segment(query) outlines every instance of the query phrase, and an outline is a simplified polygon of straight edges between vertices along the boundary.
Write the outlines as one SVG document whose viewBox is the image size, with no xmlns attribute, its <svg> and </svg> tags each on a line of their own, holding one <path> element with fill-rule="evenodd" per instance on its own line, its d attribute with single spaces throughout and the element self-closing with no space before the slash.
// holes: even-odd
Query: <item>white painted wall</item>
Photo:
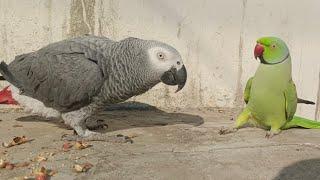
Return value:
<svg viewBox="0 0 320 180">
<path fill-rule="evenodd" d="M 292 1 L 288 0 L 271 0 L 267 1 L 247 0 L 174 0 L 85 0 L 31 0 L 27 1 L 15 0 L 0 0 L 0 58 L 9 62 L 14 56 L 22 53 L 36 50 L 45 45 L 86 31 L 118 40 L 131 36 L 147 39 L 154 39 L 163 41 L 172 45 L 180 51 L 188 69 L 189 77 L 188 82 L 184 90 L 177 94 L 174 93 L 175 88 L 159 85 L 146 94 L 134 99 L 165 108 L 172 107 L 233 107 L 242 106 L 241 93 L 247 79 L 253 75 L 258 64 L 253 57 L 253 49 L 257 38 L 268 35 L 278 36 L 285 40 L 290 48 L 293 61 L 293 77 L 298 89 L 298 93 L 300 97 L 316 101 L 319 87 L 319 77 L 320 61 L 317 54 L 320 47 L 320 21 L 319 0 Z M 315 118 L 316 106 L 299 105 L 298 114 L 311 118 Z M 80 14 L 74 15 L 76 8 L 80 8 Z M 94 18 L 88 17 L 93 8 Z M 79 24 L 79 30 L 74 31 L 75 24 Z M 90 26 L 85 30 L 81 27 Z"/>
</svg>

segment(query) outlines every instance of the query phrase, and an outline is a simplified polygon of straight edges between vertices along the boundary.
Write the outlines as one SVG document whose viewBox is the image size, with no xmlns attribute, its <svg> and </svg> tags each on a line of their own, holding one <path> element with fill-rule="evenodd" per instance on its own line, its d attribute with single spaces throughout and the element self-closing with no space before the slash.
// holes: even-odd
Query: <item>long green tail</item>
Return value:
<svg viewBox="0 0 320 180">
<path fill-rule="evenodd" d="M 296 116 L 294 116 L 292 120 L 287 123 L 286 123 L 284 127 L 281 128 L 283 129 L 287 129 L 295 127 L 301 127 L 311 129 L 320 129 L 320 123 L 319 121 L 311 120 L 304 118 Z"/>
</svg>

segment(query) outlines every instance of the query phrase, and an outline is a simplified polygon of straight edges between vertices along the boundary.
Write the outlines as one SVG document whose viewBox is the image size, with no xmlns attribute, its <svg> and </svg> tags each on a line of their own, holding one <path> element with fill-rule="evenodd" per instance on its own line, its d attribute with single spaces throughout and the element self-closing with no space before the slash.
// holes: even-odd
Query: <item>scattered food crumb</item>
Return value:
<svg viewBox="0 0 320 180">
<path fill-rule="evenodd" d="M 85 149 L 92 146 L 93 145 L 90 145 L 84 142 L 78 141 L 75 143 L 75 148 L 79 150 Z"/>
<path fill-rule="evenodd" d="M 62 150 L 65 152 L 70 151 L 70 149 L 71 149 L 73 145 L 71 143 L 67 142 L 65 142 L 62 147 Z"/>
<path fill-rule="evenodd" d="M 74 169 L 75 171 L 80 173 L 81 172 L 86 172 L 94 166 L 90 163 L 84 163 L 82 164 L 76 164 L 74 165 Z"/>
<path fill-rule="evenodd" d="M 133 134 L 130 134 L 126 137 L 133 138 L 138 137 L 140 135 L 136 133 L 131 133 Z"/>
<path fill-rule="evenodd" d="M 0 155 L 6 155 L 7 153 L 7 151 L 5 150 L 3 151 L 2 152 L 1 150 Z"/>
<path fill-rule="evenodd" d="M 15 164 L 9 162 L 2 159 L 0 159 L 0 168 L 4 169 L 11 170 L 15 168 L 26 167 L 30 165 L 30 163 L 28 162 L 15 163 Z"/>
<path fill-rule="evenodd" d="M 46 180 L 50 179 L 50 176 L 52 176 L 56 174 L 57 172 L 52 170 L 48 170 L 44 167 L 39 168 L 34 174 L 35 176 L 35 180 Z"/>
<path fill-rule="evenodd" d="M 0 159 L 0 168 L 5 168 L 5 167 L 7 163 L 7 162 L 2 159 Z"/>
<path fill-rule="evenodd" d="M 12 170 L 14 167 L 14 165 L 13 164 L 2 159 L 0 159 L 0 168 L 4 168 L 8 170 Z"/>
<path fill-rule="evenodd" d="M 8 163 L 7 165 L 6 163 L 5 169 L 10 170 L 12 170 L 14 168 L 14 164 Z"/>
<path fill-rule="evenodd" d="M 40 155 L 36 157 L 35 160 L 36 161 L 38 162 L 47 161 L 47 157 L 45 157 Z"/>
<path fill-rule="evenodd" d="M 3 141 L 2 146 L 7 148 L 18 145 L 33 141 L 33 139 L 28 139 L 24 136 L 20 136 L 22 137 L 14 137 L 12 141 L 8 143 L 4 143 Z"/>
<path fill-rule="evenodd" d="M 41 167 L 35 174 L 35 179 L 38 180 L 47 180 L 48 178 L 47 172 L 45 168 L 43 167 Z"/>
<path fill-rule="evenodd" d="M 21 179 L 26 180 L 34 180 L 36 178 L 33 177 L 25 176 Z M 18 177 L 18 179 L 19 179 L 19 178 Z"/>
</svg>

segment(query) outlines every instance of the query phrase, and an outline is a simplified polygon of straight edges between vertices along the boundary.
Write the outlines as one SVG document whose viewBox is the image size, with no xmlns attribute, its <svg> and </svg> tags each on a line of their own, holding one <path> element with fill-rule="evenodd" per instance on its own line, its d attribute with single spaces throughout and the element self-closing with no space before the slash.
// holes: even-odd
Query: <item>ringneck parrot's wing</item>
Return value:
<svg viewBox="0 0 320 180">
<path fill-rule="evenodd" d="M 252 77 L 247 81 L 246 86 L 244 92 L 244 100 L 246 104 L 249 102 L 251 89 L 253 77 Z"/>
<path fill-rule="evenodd" d="M 290 121 L 293 117 L 296 111 L 297 107 L 297 96 L 296 87 L 293 81 L 291 79 L 287 87 L 287 88 L 284 93 L 286 105 L 286 116 L 288 121 Z"/>
</svg>

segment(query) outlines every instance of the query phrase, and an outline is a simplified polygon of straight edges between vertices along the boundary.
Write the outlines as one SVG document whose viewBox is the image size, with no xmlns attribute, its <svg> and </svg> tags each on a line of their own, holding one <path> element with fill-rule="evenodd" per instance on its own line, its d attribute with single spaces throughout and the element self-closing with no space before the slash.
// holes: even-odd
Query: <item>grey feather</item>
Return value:
<svg viewBox="0 0 320 180">
<path fill-rule="evenodd" d="M 99 50 L 99 44 L 100 46 L 104 43 L 114 43 L 111 41 L 105 38 L 102 43 L 101 38 L 87 38 L 66 40 L 51 44 L 35 52 L 18 56 L 15 59 L 9 66 L 10 70 L 21 83 L 23 87 L 23 94 L 42 101 L 47 107 L 51 107 L 62 112 L 72 111 L 80 108 L 86 105 L 90 104 L 92 98 L 98 94 L 103 83 L 104 75 L 99 65 L 103 58 L 102 54 Z"/>
<path fill-rule="evenodd" d="M 5 79 L 10 82 L 15 86 L 19 88 L 19 89 L 23 88 L 21 87 L 21 83 L 19 83 L 19 82 L 12 74 L 8 68 L 8 66 L 5 62 L 1 62 L 0 65 L 0 73 L 3 74 L 4 79 Z"/>
<path fill-rule="evenodd" d="M 148 66 L 146 49 L 155 44 L 160 43 L 153 41 L 146 41 L 134 38 L 128 38 L 118 42 L 114 42 L 107 38 L 94 36 L 85 36 L 77 38 L 70 39 L 51 44 L 35 52 L 30 53 L 17 56 L 13 62 L 9 64 L 9 70 L 20 83 L 24 90 L 23 94 L 41 101 L 48 107 L 51 107 L 61 112 L 70 112 L 90 104 L 103 107 L 108 104 L 121 102 L 131 97 L 144 93 L 155 85 L 160 82 L 159 75 L 152 71 Z"/>
</svg>

